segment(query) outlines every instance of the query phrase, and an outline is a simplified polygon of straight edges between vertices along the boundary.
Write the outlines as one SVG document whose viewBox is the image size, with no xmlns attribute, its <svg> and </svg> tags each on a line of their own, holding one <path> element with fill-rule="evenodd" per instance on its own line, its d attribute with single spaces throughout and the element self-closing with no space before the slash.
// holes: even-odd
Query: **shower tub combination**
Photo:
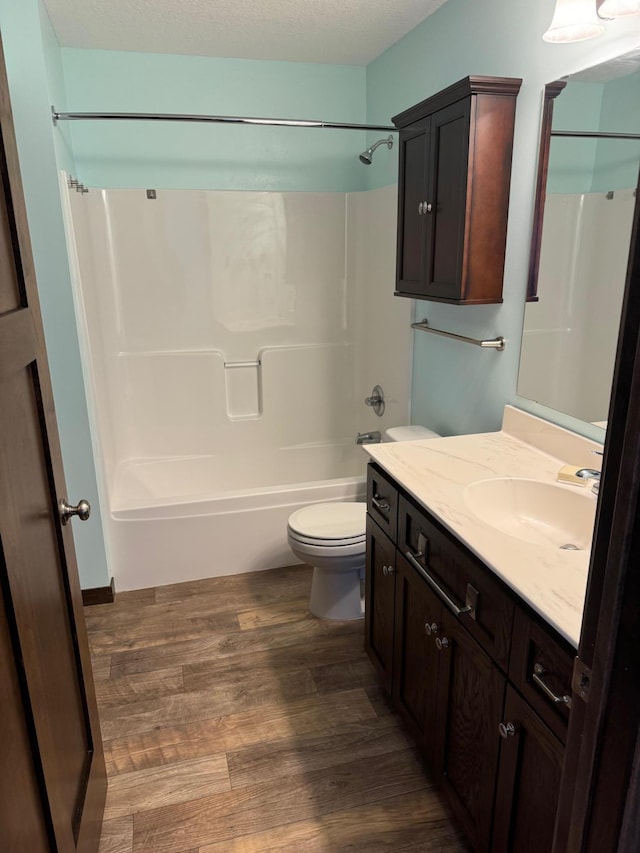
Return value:
<svg viewBox="0 0 640 853">
<path fill-rule="evenodd" d="M 364 500 L 366 456 L 355 443 L 355 433 L 407 422 L 410 347 L 409 306 L 393 297 L 387 282 L 393 280 L 395 193 L 393 187 L 366 193 L 299 193 L 159 190 L 152 201 L 143 190 L 92 190 L 84 195 L 69 190 L 65 179 L 63 185 L 78 319 L 110 564 L 119 591 L 267 568 L 296 563 L 287 543 L 287 518 L 296 508 L 322 501 Z M 377 381 L 395 393 L 388 397 L 384 418 L 378 418 L 362 402 Z M 368 332 L 383 317 L 390 347 Z M 359 238 L 371 245 L 354 245 Z"/>
</svg>

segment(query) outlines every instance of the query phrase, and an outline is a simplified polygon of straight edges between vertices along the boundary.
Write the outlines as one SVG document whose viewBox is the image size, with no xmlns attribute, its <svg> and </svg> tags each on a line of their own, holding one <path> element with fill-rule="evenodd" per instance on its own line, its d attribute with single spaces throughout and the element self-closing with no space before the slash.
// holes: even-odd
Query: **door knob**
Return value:
<svg viewBox="0 0 640 853">
<path fill-rule="evenodd" d="M 89 520 L 91 509 L 89 502 L 83 499 L 78 502 L 77 506 L 68 505 L 66 498 L 62 498 L 59 503 L 59 514 L 63 525 L 68 524 L 72 517 L 77 515 L 81 521 Z"/>
</svg>

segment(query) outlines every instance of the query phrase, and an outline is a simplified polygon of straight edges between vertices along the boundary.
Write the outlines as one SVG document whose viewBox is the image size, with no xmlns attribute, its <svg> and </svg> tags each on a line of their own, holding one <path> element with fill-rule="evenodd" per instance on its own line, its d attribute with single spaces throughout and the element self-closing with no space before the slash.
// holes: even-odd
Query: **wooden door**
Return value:
<svg viewBox="0 0 640 853">
<path fill-rule="evenodd" d="M 2 723 L 2 796 L 0 800 L 0 848 L 7 853 L 30 853 L 49 848 L 61 852 L 97 850 L 106 780 L 71 527 L 61 525 L 57 502 L 66 495 L 15 141 L 3 58 L 0 53 L 0 170 L 3 192 L 0 201 L 0 586 L 2 593 L 0 634 L 2 677 L 0 716 Z"/>
<path fill-rule="evenodd" d="M 486 851 L 489 847 L 500 739 L 498 728 L 502 715 L 506 679 L 490 658 L 450 613 L 443 611 L 440 647 L 437 730 L 439 741 L 436 745 L 434 770 L 442 779 L 443 790 L 462 823 L 476 851 Z"/>
<path fill-rule="evenodd" d="M 396 559 L 395 662 L 393 680 L 393 694 L 396 705 L 416 739 L 421 744 L 429 766 L 433 766 L 433 750 L 436 734 L 436 716 L 439 654 L 435 641 L 439 633 L 442 608 L 439 601 L 408 561 L 398 553 Z"/>
<path fill-rule="evenodd" d="M 506 737 L 501 743 L 492 846 L 493 853 L 551 853 L 564 753 L 564 747 L 523 698 L 508 685 L 503 719 Z M 513 729 L 508 728 L 507 723 L 512 723 Z"/>
<path fill-rule="evenodd" d="M 369 657 L 380 673 L 387 692 L 391 694 L 392 685 L 395 584 L 395 546 L 368 515 L 366 525 L 367 538 L 366 547 L 366 570 L 365 585 L 366 595 L 365 618 L 365 649 Z"/>
</svg>

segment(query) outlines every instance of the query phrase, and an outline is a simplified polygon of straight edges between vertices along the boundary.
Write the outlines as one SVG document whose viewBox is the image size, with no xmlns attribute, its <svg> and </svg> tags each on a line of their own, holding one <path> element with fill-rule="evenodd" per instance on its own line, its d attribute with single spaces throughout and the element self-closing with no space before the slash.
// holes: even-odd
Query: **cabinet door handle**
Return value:
<svg viewBox="0 0 640 853">
<path fill-rule="evenodd" d="M 394 567 L 391 565 L 383 565 L 382 570 L 384 576 L 388 576 L 393 575 L 394 571 Z"/>
<path fill-rule="evenodd" d="M 534 664 L 534 670 L 532 676 L 533 681 L 554 704 L 564 704 L 567 708 L 571 709 L 571 699 L 570 695 L 563 695 L 561 696 L 554 693 L 543 680 L 542 676 L 544 676 L 545 672 L 544 667 L 539 663 Z"/>
<path fill-rule="evenodd" d="M 507 739 L 514 736 L 517 732 L 517 727 L 514 723 L 510 722 L 505 723 L 501 722 L 498 727 L 499 733 L 502 738 Z"/>
<path fill-rule="evenodd" d="M 427 636 L 431 636 L 437 634 L 439 630 L 438 624 L 434 622 L 430 623 L 426 622 L 424 628 L 425 632 Z"/>
<path fill-rule="evenodd" d="M 439 651 L 446 650 L 449 646 L 449 642 L 447 637 L 437 637 L 435 641 L 436 646 Z"/>
<path fill-rule="evenodd" d="M 390 505 L 388 501 L 383 496 L 379 495 L 374 495 L 372 498 L 372 505 L 381 512 L 385 512 L 390 510 Z"/>
<path fill-rule="evenodd" d="M 470 613 L 473 609 L 471 605 L 467 605 L 463 607 L 457 604 L 439 584 L 431 576 L 417 560 L 415 555 L 408 549 L 405 553 L 406 558 L 449 609 L 457 617 L 465 613 Z"/>
</svg>

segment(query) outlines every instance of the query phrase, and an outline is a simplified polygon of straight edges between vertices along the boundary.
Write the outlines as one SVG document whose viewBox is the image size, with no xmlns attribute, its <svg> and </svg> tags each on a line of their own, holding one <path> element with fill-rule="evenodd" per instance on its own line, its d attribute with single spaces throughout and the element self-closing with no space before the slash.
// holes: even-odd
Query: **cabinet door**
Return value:
<svg viewBox="0 0 640 853">
<path fill-rule="evenodd" d="M 431 118 L 430 127 L 427 174 L 427 199 L 429 212 L 424 217 L 426 225 L 426 249 L 424 257 L 423 291 L 426 296 L 460 300 L 463 272 L 469 137 L 470 115 L 470 99 L 465 99 L 435 113 Z"/>
<path fill-rule="evenodd" d="M 426 167 L 427 133 L 423 125 L 421 128 L 403 130 L 400 135 L 399 189 L 397 263 L 397 292 L 408 295 L 419 294 L 423 291 L 423 281 L 425 234 L 428 218 L 426 211 Z"/>
<path fill-rule="evenodd" d="M 514 734 L 509 734 L 501 744 L 492 849 L 496 853 L 544 853 L 552 849 L 554 825 L 559 793 L 564 749 L 561 743 L 544 724 L 528 704 L 512 688 L 508 686 L 503 723 L 513 725 Z"/>
<path fill-rule="evenodd" d="M 396 558 L 395 651 L 394 659 L 393 692 L 394 703 L 404 718 L 416 740 L 422 745 L 424 754 L 431 766 L 433 761 L 433 750 L 436 727 L 437 685 L 439 654 L 435 641 L 441 629 L 441 604 L 415 570 L 398 552 Z"/>
<path fill-rule="evenodd" d="M 497 727 L 501 720 L 506 679 L 488 656 L 451 614 L 443 610 L 442 629 L 438 644 L 441 648 L 439 665 L 437 741 L 435 751 L 434 771 L 442 778 L 443 790 L 477 851 L 487 851 L 489 846 L 500 738 Z"/>
<path fill-rule="evenodd" d="M 393 658 L 393 634 L 395 591 L 395 546 L 368 515 L 366 525 L 367 538 L 366 547 L 366 564 L 365 649 L 369 657 L 380 673 L 387 691 L 391 695 Z"/>
</svg>

